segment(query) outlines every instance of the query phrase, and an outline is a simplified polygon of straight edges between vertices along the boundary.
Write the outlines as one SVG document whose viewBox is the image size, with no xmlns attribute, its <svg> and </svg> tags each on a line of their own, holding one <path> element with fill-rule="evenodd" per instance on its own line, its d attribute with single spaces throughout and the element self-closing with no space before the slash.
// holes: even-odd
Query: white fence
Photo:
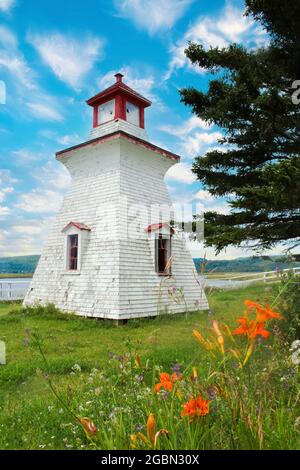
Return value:
<svg viewBox="0 0 300 470">
<path fill-rule="evenodd" d="M 205 277 L 205 286 L 210 287 L 215 287 L 223 289 L 230 289 L 240 287 L 244 287 L 251 284 L 259 282 L 272 283 L 280 281 L 282 273 L 289 272 L 293 271 L 296 274 L 300 274 L 300 266 L 295 268 L 290 268 L 282 270 L 279 272 L 273 271 L 257 273 L 250 273 L 240 274 L 236 276 L 217 278 L 211 278 Z"/>
<path fill-rule="evenodd" d="M 292 271 L 296 274 L 300 274 L 300 267 L 285 269 L 278 273 L 274 271 L 255 273 L 250 273 L 240 274 L 236 276 L 216 278 L 209 278 L 204 275 L 204 286 L 207 287 L 226 289 L 230 289 L 248 286 L 253 283 L 261 282 L 268 283 L 272 283 L 280 281 L 282 273 Z M 0 279 L 0 300 L 12 301 L 15 300 L 23 300 L 32 280 L 28 278 L 23 279 Z"/>
<path fill-rule="evenodd" d="M 4 280 L 0 279 L 0 300 L 12 301 L 15 300 L 20 300 L 24 299 L 26 293 L 30 285 L 31 279 L 25 278 L 23 279 L 17 279 L 19 280 L 12 279 L 8 279 Z"/>
</svg>

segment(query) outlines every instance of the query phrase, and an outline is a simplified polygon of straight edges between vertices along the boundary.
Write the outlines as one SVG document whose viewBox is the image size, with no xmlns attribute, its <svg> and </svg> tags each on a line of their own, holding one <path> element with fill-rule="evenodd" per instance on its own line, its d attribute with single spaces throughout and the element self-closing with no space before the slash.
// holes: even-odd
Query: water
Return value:
<svg viewBox="0 0 300 470">
<path fill-rule="evenodd" d="M 25 296 L 31 282 L 31 278 L 0 278 L 0 300 L 22 300 Z"/>
</svg>

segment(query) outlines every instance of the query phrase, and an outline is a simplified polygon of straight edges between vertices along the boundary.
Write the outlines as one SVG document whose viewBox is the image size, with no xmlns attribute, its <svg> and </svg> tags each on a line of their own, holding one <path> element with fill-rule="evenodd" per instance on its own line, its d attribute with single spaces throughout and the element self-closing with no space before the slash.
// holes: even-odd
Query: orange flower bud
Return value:
<svg viewBox="0 0 300 470">
<path fill-rule="evenodd" d="M 151 412 L 148 417 L 147 426 L 147 433 L 149 440 L 150 441 L 153 446 L 155 442 L 155 419 L 153 414 Z"/>
</svg>

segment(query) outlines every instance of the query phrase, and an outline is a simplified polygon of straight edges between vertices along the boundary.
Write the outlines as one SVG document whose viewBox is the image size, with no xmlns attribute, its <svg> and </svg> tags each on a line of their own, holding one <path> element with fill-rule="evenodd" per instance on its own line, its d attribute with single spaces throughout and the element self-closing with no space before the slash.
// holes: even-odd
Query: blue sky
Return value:
<svg viewBox="0 0 300 470">
<path fill-rule="evenodd" d="M 180 101 L 178 88 L 191 85 L 205 90 L 209 77 L 201 70 L 190 66 L 183 53 L 188 40 L 200 41 L 206 46 L 224 46 L 233 41 L 256 47 L 266 41 L 266 35 L 258 26 L 243 16 L 243 2 L 216 0 L 62 0 L 0 0 L 0 79 L 6 88 L 6 104 L 0 104 L 0 256 L 30 254 L 38 254 L 69 183 L 68 173 L 54 158 L 55 151 L 86 140 L 92 123 L 91 110 L 84 101 L 115 81 L 113 74 L 121 70 L 125 75 L 125 82 L 154 102 L 146 114 L 146 127 L 151 141 L 183 155 L 182 163 L 170 169 L 166 179 L 173 201 L 188 202 L 199 199 L 208 210 L 214 208 L 225 213 L 229 210 L 226 201 L 214 199 L 196 180 L 190 169 L 194 157 L 211 147 L 217 147 L 220 130 L 208 126 L 193 115 Z M 218 258 L 228 258 L 251 253 L 233 247 L 220 254 Z M 204 250 L 198 246 L 191 246 L 194 255 L 204 255 Z M 209 256 L 213 258 L 213 250 L 205 250 Z"/>
</svg>

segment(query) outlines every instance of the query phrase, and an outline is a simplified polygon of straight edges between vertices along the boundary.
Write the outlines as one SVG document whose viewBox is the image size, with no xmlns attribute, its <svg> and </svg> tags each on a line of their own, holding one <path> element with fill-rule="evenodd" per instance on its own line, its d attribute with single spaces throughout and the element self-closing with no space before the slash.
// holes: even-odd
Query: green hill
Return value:
<svg viewBox="0 0 300 470">
<path fill-rule="evenodd" d="M 298 266 L 300 265 L 300 255 L 296 255 L 291 259 L 285 256 L 262 256 L 244 257 L 228 260 L 205 260 L 202 258 L 196 258 L 194 261 L 197 271 L 200 271 L 204 262 L 206 272 L 255 272 L 272 271 L 279 267 L 281 270 Z"/>
<path fill-rule="evenodd" d="M 0 258 L 0 273 L 11 274 L 33 273 L 37 265 L 40 255 L 32 255 L 30 256 L 8 257 Z"/>
</svg>

